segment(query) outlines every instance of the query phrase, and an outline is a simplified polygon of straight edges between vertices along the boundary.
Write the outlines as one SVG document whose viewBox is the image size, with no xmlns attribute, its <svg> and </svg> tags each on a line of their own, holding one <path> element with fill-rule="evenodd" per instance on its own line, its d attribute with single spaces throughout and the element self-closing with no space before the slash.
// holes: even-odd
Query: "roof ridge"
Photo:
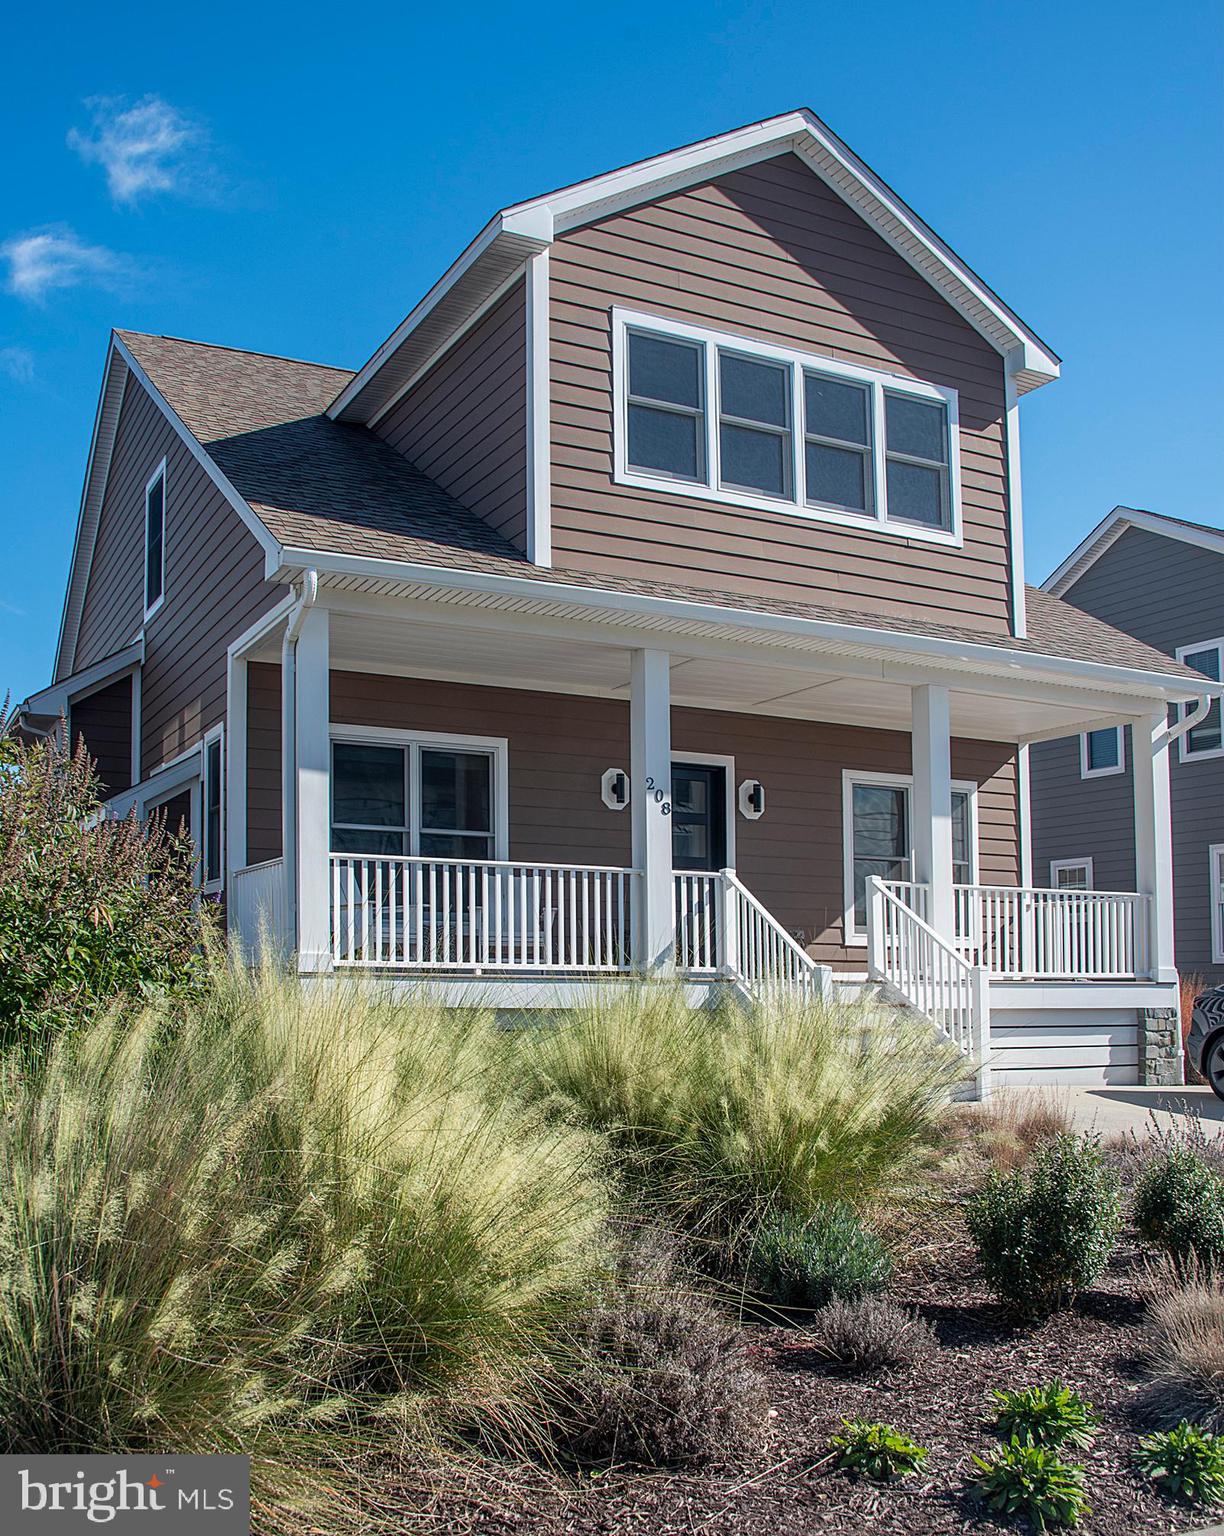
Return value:
<svg viewBox="0 0 1224 1536">
<path fill-rule="evenodd" d="M 116 333 L 122 337 L 138 337 L 146 339 L 170 341 L 177 344 L 288 363 L 296 366 L 309 367 L 352 376 L 356 370 L 340 365 L 333 365 L 309 359 L 298 358 L 247 347 L 237 347 L 164 333 L 154 333 L 116 328 Z"/>
</svg>

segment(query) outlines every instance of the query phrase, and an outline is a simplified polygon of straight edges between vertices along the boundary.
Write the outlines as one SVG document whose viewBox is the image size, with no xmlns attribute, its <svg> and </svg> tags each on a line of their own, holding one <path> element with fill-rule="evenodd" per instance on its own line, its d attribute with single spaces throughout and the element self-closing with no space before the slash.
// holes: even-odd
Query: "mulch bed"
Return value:
<svg viewBox="0 0 1224 1536">
<path fill-rule="evenodd" d="M 807 1347 L 801 1328 L 750 1327 L 752 1346 L 767 1377 L 771 1409 L 770 1428 L 760 1451 L 721 1467 L 679 1472 L 622 1466 L 572 1477 L 534 1467 L 475 1462 L 448 1464 L 402 1478 L 394 1499 L 407 1531 L 555 1536 L 724 1536 L 728 1533 L 936 1536 L 956 1532 L 991 1533 L 1017 1529 L 987 1519 L 966 1492 L 973 1451 L 984 1455 L 999 1444 L 989 1425 L 991 1388 L 1062 1379 L 1095 1404 L 1103 1425 L 1090 1451 L 1068 1456 L 1085 1464 L 1092 1513 L 1078 1529 L 1092 1536 L 1188 1531 L 1210 1524 L 1211 1514 L 1168 1502 L 1135 1471 L 1132 1460 L 1140 1431 L 1131 1414 L 1139 1383 L 1134 1357 L 1137 1338 L 1139 1257 L 1133 1246 L 1121 1246 L 1103 1283 L 1071 1311 L 1036 1329 L 1016 1329 L 984 1293 L 970 1254 L 953 1229 L 932 1263 L 893 1288 L 894 1298 L 916 1305 L 936 1328 L 942 1348 L 915 1368 L 866 1380 L 831 1374 Z M 825 1446 L 842 1419 L 857 1416 L 892 1422 L 931 1451 L 924 1471 L 884 1488 L 853 1480 L 825 1463 Z"/>
</svg>

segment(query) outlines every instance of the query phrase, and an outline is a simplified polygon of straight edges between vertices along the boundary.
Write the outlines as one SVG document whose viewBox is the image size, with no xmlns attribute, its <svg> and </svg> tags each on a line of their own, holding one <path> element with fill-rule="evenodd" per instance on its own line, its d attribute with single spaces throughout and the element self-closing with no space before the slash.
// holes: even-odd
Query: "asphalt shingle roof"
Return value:
<svg viewBox="0 0 1224 1536">
<path fill-rule="evenodd" d="M 994 632 L 900 615 L 684 585 L 531 565 L 524 554 L 367 428 L 330 421 L 324 410 L 353 375 L 349 370 L 160 336 L 121 331 L 117 333 L 163 397 L 283 546 L 527 578 L 569 587 L 595 588 L 908 633 L 1188 677 L 1197 676 L 1178 662 L 1038 588 L 1027 588 L 1028 637 L 1022 641 Z"/>
</svg>

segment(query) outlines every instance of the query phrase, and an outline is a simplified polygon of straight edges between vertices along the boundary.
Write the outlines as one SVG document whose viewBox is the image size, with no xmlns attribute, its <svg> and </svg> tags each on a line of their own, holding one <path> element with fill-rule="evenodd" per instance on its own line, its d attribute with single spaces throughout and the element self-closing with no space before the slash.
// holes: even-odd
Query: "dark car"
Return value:
<svg viewBox="0 0 1224 1536">
<path fill-rule="evenodd" d="M 1186 1048 L 1189 1061 L 1210 1086 L 1217 1096 L 1224 1100 L 1224 985 L 1201 994 L 1194 1002 L 1191 1026 L 1187 1037 Z"/>
</svg>

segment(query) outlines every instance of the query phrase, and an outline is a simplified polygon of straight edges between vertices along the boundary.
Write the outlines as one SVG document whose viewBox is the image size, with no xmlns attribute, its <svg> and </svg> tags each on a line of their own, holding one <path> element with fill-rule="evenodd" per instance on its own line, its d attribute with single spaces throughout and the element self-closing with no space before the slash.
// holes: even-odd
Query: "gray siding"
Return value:
<svg viewBox="0 0 1224 1536">
<path fill-rule="evenodd" d="M 526 545 L 526 349 L 524 284 L 520 279 L 380 421 L 375 430 L 420 469 L 522 550 Z"/>
<path fill-rule="evenodd" d="M 1063 594 L 1068 602 L 1171 655 L 1178 647 L 1224 637 L 1224 556 L 1144 529 L 1130 528 Z M 1034 873 L 1039 884 L 1049 880 L 1049 860 L 1091 855 L 1099 861 L 1094 873 L 1097 888 L 1134 889 L 1133 804 L 1129 740 L 1126 775 L 1084 781 L 1080 779 L 1078 738 L 1033 748 L 1031 761 Z M 1180 971 L 1224 982 L 1224 966 L 1212 962 L 1208 847 L 1224 842 L 1224 759 L 1182 762 L 1175 747 L 1170 761 L 1175 899 L 1176 960 Z"/>
<path fill-rule="evenodd" d="M 849 608 L 896 611 L 1003 632 L 1009 628 L 1009 572 L 1003 370 L 1000 356 L 871 229 L 795 157 L 788 154 L 565 233 L 553 246 L 550 260 L 553 551 L 556 565 L 706 585 L 711 589 L 836 602 Z M 611 306 L 619 304 L 953 387 L 959 392 L 965 547 L 959 550 L 772 513 L 614 485 L 612 478 Z"/>
</svg>

